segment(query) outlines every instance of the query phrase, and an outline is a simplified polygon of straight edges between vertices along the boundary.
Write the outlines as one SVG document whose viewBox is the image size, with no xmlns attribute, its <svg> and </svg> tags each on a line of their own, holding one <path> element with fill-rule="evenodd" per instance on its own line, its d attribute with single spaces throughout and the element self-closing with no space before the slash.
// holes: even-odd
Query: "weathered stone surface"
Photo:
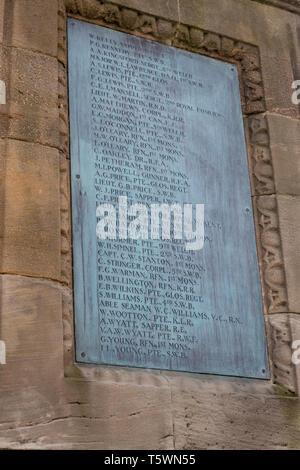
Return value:
<svg viewBox="0 0 300 470">
<path fill-rule="evenodd" d="M 262 61 L 262 66 L 264 77 L 266 105 L 268 111 L 288 116 L 295 117 L 299 117 L 299 107 L 293 104 L 291 100 L 292 93 L 293 91 L 291 87 L 292 83 L 295 79 L 295 73 L 291 66 L 291 59 L 289 55 L 289 45 L 283 40 L 283 49 L 281 49 L 280 44 L 273 52 L 268 46 L 264 47 L 263 43 L 261 47 Z"/>
<path fill-rule="evenodd" d="M 123 27 L 130 30 L 135 28 L 137 24 L 138 17 L 138 13 L 135 11 L 131 9 L 124 8 L 122 9 L 121 18 L 121 23 L 122 27 Z"/>
<path fill-rule="evenodd" d="M 260 24 L 255 22 L 259 21 L 259 14 L 266 7 L 262 5 L 257 5 L 251 1 L 244 1 L 228 0 L 221 2 L 217 0 L 212 0 L 199 2 L 198 0 L 179 0 L 180 18 L 182 23 L 202 28 L 208 31 L 213 31 L 255 44 L 256 43 L 255 32 L 259 28 Z M 244 14 L 247 14 L 247 23 L 245 20 Z M 228 33 L 231 29 L 231 34 Z M 228 13 L 230 10 L 230 16 Z"/>
<path fill-rule="evenodd" d="M 61 281 L 70 286 L 72 285 L 72 259 L 71 236 L 71 218 L 70 195 L 71 188 L 70 187 L 70 177 L 69 173 L 70 169 L 69 166 L 70 162 L 61 153 L 60 158 L 60 205 L 61 227 Z"/>
<path fill-rule="evenodd" d="M 57 13 L 58 9 L 57 0 L 10 0 L 11 5 L 9 12 L 7 6 L 4 11 L 4 21 L 7 21 L 8 14 L 12 15 L 13 23 L 13 27 L 4 36 L 4 43 L 13 46 L 32 50 L 55 56 L 57 55 Z"/>
<path fill-rule="evenodd" d="M 20 448 L 67 449 L 104 449 L 108 450 L 123 449 L 173 449 L 173 442 L 169 387 L 163 387 L 159 388 L 127 384 L 121 385 L 116 383 L 90 384 L 79 381 L 71 381 L 67 380 L 64 392 L 66 403 L 64 409 L 59 409 L 54 400 L 48 404 L 48 417 L 33 416 L 30 423 L 19 426 L 7 426 L 8 430 L 0 427 L 0 447 Z M 32 393 L 32 399 L 39 395 Z M 45 412 L 45 404 L 40 411 Z"/>
<path fill-rule="evenodd" d="M 202 384 L 203 378 L 180 378 L 180 383 L 176 386 L 177 379 L 171 379 L 174 414 L 174 436 L 176 449 L 267 449 L 300 449 L 300 404 L 297 398 L 278 396 L 273 392 L 257 382 L 241 387 L 237 381 L 231 384 L 222 379 L 213 378 L 209 384 Z"/>
<path fill-rule="evenodd" d="M 276 193 L 280 193 L 294 195 L 300 195 L 300 121 L 298 120 L 279 115 L 271 114 L 267 116 L 271 147 L 272 161 L 273 165 L 276 189 Z"/>
<path fill-rule="evenodd" d="M 292 12 L 300 14 L 300 1 L 298 0 L 253 0 L 255 1 L 259 1 L 268 5 L 283 9 L 283 10 L 287 10 Z"/>
<path fill-rule="evenodd" d="M 58 85 L 57 81 L 58 73 L 58 64 L 55 58 L 21 49 L 0 46 L 0 71 L 1 79 L 7 83 L 7 107 L 11 103 L 27 106 L 29 113 L 32 106 L 37 106 L 44 109 L 53 107 L 57 107 L 58 99 Z"/>
<path fill-rule="evenodd" d="M 144 381 L 144 374 L 132 374 L 140 377 L 140 383 L 133 379 L 132 383 L 126 380 L 126 372 L 119 371 L 119 380 L 115 378 L 109 381 L 102 380 L 91 384 L 82 382 L 75 384 L 68 380 L 66 394 L 70 403 L 70 415 L 83 417 L 79 420 L 73 420 L 76 425 L 68 438 L 76 448 L 128 449 L 153 449 L 173 449 L 173 441 L 172 410 L 170 388 L 168 382 L 162 378 L 157 380 L 157 384 Z"/>
<path fill-rule="evenodd" d="M 157 28 L 158 36 L 162 39 L 167 39 L 172 37 L 174 33 L 174 28 L 173 24 L 169 21 L 161 20 L 163 19 L 158 19 L 157 24 Z"/>
<path fill-rule="evenodd" d="M 256 44 L 260 34 L 265 34 L 267 40 L 269 33 L 275 30 L 278 23 L 284 19 L 294 21 L 295 16 L 288 11 L 282 11 L 267 5 L 263 5 L 261 1 L 257 2 L 250 0 L 237 1 L 235 0 L 225 0 L 220 3 L 219 0 L 207 0 L 200 2 L 197 0 L 179 0 L 180 22 L 202 28 L 208 31 L 215 31 L 222 34 L 227 34 L 231 37 L 235 38 Z M 245 13 L 247 16 L 247 21 L 245 21 Z M 227 33 L 231 30 L 231 35 Z M 265 31 L 263 29 L 264 25 Z"/>
<path fill-rule="evenodd" d="M 1 247 L 0 251 L 1 267 L 1 272 L 22 274 L 60 279 L 60 222 L 59 155 L 57 150 L 41 145 L 6 139 L 1 142 L 1 154 L 6 156 L 1 172 L 2 192 L 0 199 L 1 229 Z"/>
<path fill-rule="evenodd" d="M 52 282 L 19 276 L 1 275 L 0 280 L 1 301 L 0 310 L 1 325 L 0 330 L 0 338 L 5 341 L 7 354 L 6 365 L 0 366 L 1 389 L 0 394 L 0 447 L 5 446 L 8 429 L 25 426 L 35 422 L 48 421 L 55 418 L 57 413 L 61 414 L 62 405 L 59 392 L 63 375 L 63 355 L 62 344 L 60 340 L 62 334 L 61 315 L 61 295 L 59 287 Z M 22 441 L 22 429 L 15 432 L 15 439 Z"/>
<path fill-rule="evenodd" d="M 60 141 L 58 115 L 59 115 L 58 104 L 58 85 L 57 81 L 58 71 L 57 61 L 53 58 L 28 51 L 7 47 L 0 46 L 0 78 L 5 81 L 7 93 L 7 101 L 5 105 L 1 105 L 0 124 L 0 138 L 8 137 L 41 143 L 47 145 L 60 147 Z"/>
<path fill-rule="evenodd" d="M 4 16 L 5 0 L 0 0 L 0 43 L 1 45 L 3 41 L 4 23 Z"/>
<path fill-rule="evenodd" d="M 200 2 L 196 0 L 179 0 L 180 19 L 182 23 L 197 27 L 259 46 L 261 57 L 261 64 L 263 73 L 265 96 L 268 110 L 296 117 L 299 112 L 299 108 L 291 103 L 291 83 L 298 77 L 300 69 L 300 60 L 297 51 L 299 47 L 297 40 L 297 30 L 300 26 L 300 20 L 297 15 L 259 2 L 228 0 L 221 2 L 217 0 L 212 0 Z"/>
<path fill-rule="evenodd" d="M 281 238 L 287 286 L 289 312 L 293 312 L 300 313 L 300 291 L 299 287 L 300 271 L 300 246 L 299 242 L 300 224 L 300 197 L 284 196 L 282 195 L 277 198 L 278 202 L 279 220 Z"/>
<path fill-rule="evenodd" d="M 283 385 L 293 392 L 299 395 L 300 389 L 300 364 L 296 364 L 294 359 L 298 360 L 300 355 L 295 349 L 299 350 L 299 345 L 293 345 L 294 341 L 300 341 L 300 314 L 285 314 L 287 313 L 269 316 L 268 321 L 271 342 L 270 344 L 274 381 Z M 294 353 L 297 357 L 293 358 Z"/>
<path fill-rule="evenodd" d="M 259 262 L 262 274 L 263 296 L 265 307 L 265 313 L 271 313 L 286 312 L 288 308 L 286 283 L 283 258 L 281 246 L 280 230 L 278 217 L 277 200 L 275 195 L 255 197 L 253 200 L 254 204 L 254 214 L 256 223 L 257 245 L 259 256 Z"/>
<path fill-rule="evenodd" d="M 204 32 L 201 30 L 197 28 L 190 28 L 190 42 L 193 48 L 194 47 L 201 47 L 204 41 Z"/>
<path fill-rule="evenodd" d="M 248 117 L 245 128 L 248 144 L 249 167 L 250 172 L 251 188 L 252 195 L 274 194 L 275 190 L 273 170 L 270 146 L 270 141 L 267 122 L 264 115 L 256 115 Z"/>
<path fill-rule="evenodd" d="M 151 2 L 143 0 L 118 0 L 114 3 L 120 4 L 118 5 L 138 10 L 146 13 L 155 15 L 160 17 L 167 18 L 170 20 L 178 21 L 179 18 L 178 13 L 178 0 L 170 0 L 166 1 L 156 0 L 151 0 Z"/>
<path fill-rule="evenodd" d="M 1 106 L 6 109 L 4 114 L 0 113 L 0 138 L 8 137 L 14 139 L 22 140 L 30 142 L 34 142 L 53 147 L 59 148 L 61 144 L 59 131 L 58 118 L 59 113 L 57 107 L 52 107 L 47 110 L 41 109 L 38 105 L 30 106 L 19 104 L 9 103 L 5 106 Z"/>
<path fill-rule="evenodd" d="M 168 381 L 158 373 L 120 368 L 85 368 L 85 372 L 77 370 L 71 379 L 63 377 L 62 322 L 62 296 L 64 289 L 54 282 L 17 276 L 4 275 L 0 277 L 1 301 L 1 321 L 0 338 L 7 343 L 7 364 L 0 367 L 1 386 L 0 395 L 0 448 L 28 448 L 127 449 L 139 448 L 168 449 L 173 447 L 173 438 L 171 393 Z"/>
</svg>

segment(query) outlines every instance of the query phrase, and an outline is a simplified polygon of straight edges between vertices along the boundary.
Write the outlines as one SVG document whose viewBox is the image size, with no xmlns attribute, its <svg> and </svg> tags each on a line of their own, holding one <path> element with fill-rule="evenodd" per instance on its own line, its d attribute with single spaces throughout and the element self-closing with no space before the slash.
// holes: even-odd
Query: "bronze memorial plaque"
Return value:
<svg viewBox="0 0 300 470">
<path fill-rule="evenodd" d="M 68 24 L 70 130 L 71 134 L 71 167 L 76 357 L 77 362 L 150 368 L 264 378 L 269 376 L 261 293 L 237 68 L 231 64 L 81 21 L 69 19 Z"/>
</svg>

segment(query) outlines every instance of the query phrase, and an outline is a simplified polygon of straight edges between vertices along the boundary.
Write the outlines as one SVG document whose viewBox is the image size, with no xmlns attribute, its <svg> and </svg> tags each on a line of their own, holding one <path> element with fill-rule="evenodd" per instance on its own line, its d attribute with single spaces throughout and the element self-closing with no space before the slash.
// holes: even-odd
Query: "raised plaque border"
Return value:
<svg viewBox="0 0 300 470">
<path fill-rule="evenodd" d="M 86 377 L 103 378 L 112 374 L 115 379 L 122 376 L 118 373 L 119 366 L 83 365 L 75 364 L 72 277 L 72 255 L 69 162 L 69 135 L 66 20 L 68 16 L 169 45 L 238 65 L 240 88 L 245 131 L 254 215 L 258 256 L 268 343 L 271 377 L 271 381 L 283 383 L 293 392 L 300 393 L 297 386 L 298 380 L 295 368 L 283 356 L 286 345 L 290 345 L 290 334 L 285 334 L 290 322 L 288 315 L 280 316 L 280 321 L 276 321 L 277 315 L 267 318 L 268 314 L 288 313 L 287 292 L 278 217 L 278 212 L 267 119 L 265 115 L 266 109 L 259 47 L 239 40 L 129 8 L 103 0 L 58 0 L 58 97 L 61 164 L 60 163 L 61 223 L 61 279 L 65 287 L 62 294 L 63 311 L 65 375 L 69 377 Z M 153 373 L 153 383 L 159 385 L 157 374 Z"/>
</svg>

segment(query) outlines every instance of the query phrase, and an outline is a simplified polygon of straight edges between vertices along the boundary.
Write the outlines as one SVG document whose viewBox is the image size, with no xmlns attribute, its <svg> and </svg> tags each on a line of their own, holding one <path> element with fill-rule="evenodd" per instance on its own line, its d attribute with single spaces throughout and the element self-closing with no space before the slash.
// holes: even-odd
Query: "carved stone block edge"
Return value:
<svg viewBox="0 0 300 470">
<path fill-rule="evenodd" d="M 69 145 L 69 131 L 68 108 L 68 95 L 66 62 L 67 56 L 66 33 L 66 9 L 64 0 L 59 0 L 58 5 L 58 97 L 59 119 L 60 151 L 60 194 L 61 204 L 60 208 L 61 222 L 61 282 L 72 287 L 72 263 L 71 240 L 71 217 L 70 198 Z"/>
<path fill-rule="evenodd" d="M 263 292 L 264 304 L 266 313 L 276 313 L 288 311 L 288 307 L 286 283 L 283 260 L 282 247 L 279 227 L 277 202 L 275 194 L 276 190 L 275 187 L 268 125 L 266 115 L 262 114 L 258 114 L 247 117 L 248 125 L 248 141 L 249 169 L 252 188 L 252 193 L 254 196 L 254 214 L 256 221 L 256 226 L 260 269 L 263 282 Z"/>
<path fill-rule="evenodd" d="M 298 0 L 253 0 L 251 1 L 256 1 L 263 4 L 269 5 L 285 10 L 295 13 L 300 14 L 300 1 Z"/>
<path fill-rule="evenodd" d="M 300 391 L 300 364 L 294 363 L 295 359 L 299 360 L 300 354 L 296 354 L 299 347 L 293 349 L 293 345 L 294 341 L 300 340 L 300 314 L 276 314 L 268 317 L 268 327 L 270 334 L 270 342 L 272 362 L 272 370 L 274 378 L 274 381 L 283 385 L 296 394 L 299 395 Z"/>
<path fill-rule="evenodd" d="M 275 195 L 267 195 L 263 196 L 255 196 L 253 201 L 254 203 L 254 215 L 256 223 L 256 227 L 258 234 L 258 249 L 259 261 L 261 272 L 261 277 L 263 281 L 263 295 L 266 312 L 267 314 L 279 313 L 288 311 L 288 304 L 284 266 L 283 261 L 281 240 L 279 226 L 278 215 L 277 200 Z"/>
<path fill-rule="evenodd" d="M 63 337 L 64 359 L 64 372 L 66 376 L 71 375 L 69 371 L 72 371 L 75 358 L 74 355 L 75 348 L 74 347 L 74 334 L 73 303 L 73 293 L 72 288 L 64 287 L 62 291 L 62 310 L 63 332 Z"/>
<path fill-rule="evenodd" d="M 249 145 L 250 173 L 252 181 L 252 195 L 269 195 L 275 193 L 274 175 L 272 161 L 268 125 L 267 120 L 265 115 L 258 114 L 248 117 L 248 127 Z"/>
</svg>

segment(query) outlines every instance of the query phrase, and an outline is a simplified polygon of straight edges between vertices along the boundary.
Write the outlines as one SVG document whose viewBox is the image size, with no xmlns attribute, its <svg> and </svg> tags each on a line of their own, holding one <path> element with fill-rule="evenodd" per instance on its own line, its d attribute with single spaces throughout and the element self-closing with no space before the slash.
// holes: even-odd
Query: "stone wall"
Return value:
<svg viewBox="0 0 300 470">
<path fill-rule="evenodd" d="M 0 79 L 6 83 L 6 104 L 0 104 L 0 273 L 0 340 L 6 341 L 7 365 L 0 365 L 0 448 L 209 449 L 227 449 L 300 448 L 300 372 L 291 362 L 291 341 L 300 338 L 300 291 L 297 284 L 300 273 L 300 144 L 300 107 L 291 104 L 292 82 L 300 78 L 300 12 L 298 1 L 212 0 L 121 0 L 110 3 L 98 0 L 0 0 Z M 72 295 L 68 128 L 66 39 L 65 23 L 67 14 L 165 43 L 236 63 L 239 67 L 257 237 L 272 376 L 271 381 L 263 381 L 174 372 L 98 366 L 77 366 L 74 361 L 73 312 Z"/>
</svg>

